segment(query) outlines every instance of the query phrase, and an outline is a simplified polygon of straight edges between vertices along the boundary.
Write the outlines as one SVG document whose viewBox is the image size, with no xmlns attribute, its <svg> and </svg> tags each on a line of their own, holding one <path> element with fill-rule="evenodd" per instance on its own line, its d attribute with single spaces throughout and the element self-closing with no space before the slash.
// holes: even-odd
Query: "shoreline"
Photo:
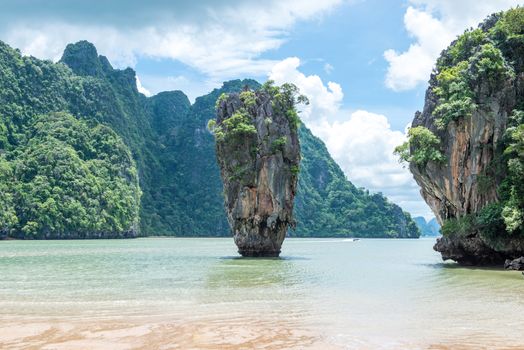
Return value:
<svg viewBox="0 0 524 350">
<path fill-rule="evenodd" d="M 452 338 L 433 336 L 442 340 L 428 339 L 410 340 L 388 337 L 382 334 L 375 337 L 364 337 L 356 333 L 342 337 L 335 334 L 323 334 L 312 327 L 305 327 L 276 320 L 259 319 L 251 320 L 246 324 L 240 320 L 221 320 L 208 317 L 200 319 L 171 319 L 143 316 L 135 316 L 122 319 L 117 317 L 86 320 L 75 320 L 60 318 L 0 318 L 0 348 L 19 349 L 35 348 L 42 349 L 76 349 L 80 348 L 97 350 L 130 349 L 158 349 L 162 348 L 177 349 L 226 349 L 237 350 L 249 348 L 278 349 L 315 349 L 330 350 L 351 348 L 356 349 L 431 349 L 436 350 L 459 349 L 466 350 L 483 348 L 512 350 L 521 349 L 520 344 L 511 342 L 501 343 L 502 339 L 493 339 L 486 343 L 486 338 L 473 333 Z M 413 339 L 418 339 L 414 334 Z"/>
<path fill-rule="evenodd" d="M 30 238 L 28 239 L 12 237 L 4 237 L 0 238 L 0 241 L 80 241 L 103 240 L 129 240 L 149 238 L 175 238 L 180 239 L 211 238 L 233 238 L 233 235 L 227 236 L 199 235 L 191 236 L 161 235 L 149 235 L 151 236 L 117 237 L 93 237 L 77 238 L 73 237 L 67 238 Z M 343 239 L 366 240 L 409 240 L 428 239 L 437 238 L 441 236 L 401 237 L 373 237 L 351 236 L 309 236 L 305 237 L 299 236 L 286 236 L 285 240 L 290 239 Z"/>
<path fill-rule="evenodd" d="M 270 320 L 254 321 L 247 325 L 237 320 L 195 319 L 184 319 L 144 316 L 134 316 L 123 319 L 116 317 L 86 320 L 72 320 L 59 317 L 47 319 L 38 318 L 34 319 L 16 318 L 2 319 L 0 326 L 0 348 L 19 349 L 31 348 L 48 349 L 130 349 L 156 349 L 160 348 L 179 349 L 195 348 L 214 349 L 240 349 L 262 347 L 266 349 L 295 348 L 326 349 L 339 349 L 339 347 L 331 347 L 325 343 L 317 344 L 322 340 L 310 335 L 311 330 L 302 329 Z"/>
</svg>

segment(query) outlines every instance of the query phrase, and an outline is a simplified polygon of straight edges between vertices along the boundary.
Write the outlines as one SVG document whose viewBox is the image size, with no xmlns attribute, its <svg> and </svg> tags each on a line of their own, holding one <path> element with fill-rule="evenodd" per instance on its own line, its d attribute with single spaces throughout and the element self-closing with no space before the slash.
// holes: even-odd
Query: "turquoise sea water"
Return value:
<svg viewBox="0 0 524 350">
<path fill-rule="evenodd" d="M 432 250 L 433 239 L 405 240 L 362 240 L 354 242 L 340 239 L 287 239 L 284 243 L 282 257 L 278 259 L 246 259 L 238 257 L 232 239 L 148 238 L 129 240 L 49 241 L 0 241 L 0 320 L 5 327 L 21 327 L 28 322 L 95 322 L 111 320 L 133 320 L 137 324 L 161 320 L 183 325 L 206 324 L 210 332 L 215 325 L 224 347 L 232 341 L 242 349 L 242 338 L 257 343 L 255 332 L 275 332 L 275 336 L 267 335 L 259 340 L 268 348 L 290 347 L 391 348 L 422 348 L 459 345 L 473 348 L 524 347 L 524 279 L 520 272 L 484 269 L 469 269 L 442 262 L 439 255 Z M 0 333 L 0 346 L 23 345 L 23 338 L 3 340 Z M 234 337 L 236 331 L 244 335 L 240 340 Z M 224 334 L 223 328 L 229 325 L 229 334 Z M 170 344 L 176 344 L 177 340 L 174 334 Z"/>
</svg>

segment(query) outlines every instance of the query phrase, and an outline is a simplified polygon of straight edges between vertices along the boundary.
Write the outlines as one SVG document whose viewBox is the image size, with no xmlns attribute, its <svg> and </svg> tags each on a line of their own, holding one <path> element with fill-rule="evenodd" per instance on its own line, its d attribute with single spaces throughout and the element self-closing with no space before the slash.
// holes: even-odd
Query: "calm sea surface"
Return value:
<svg viewBox="0 0 524 350">
<path fill-rule="evenodd" d="M 147 238 L 130 240 L 46 241 L 0 241 L 0 348 L 47 348 L 51 349 L 80 348 L 265 348 L 314 348 L 383 349 L 428 348 L 524 348 L 524 279 L 520 272 L 483 269 L 469 269 L 442 262 L 439 255 L 432 250 L 433 239 L 395 240 L 286 239 L 280 259 L 239 259 L 232 239 Z"/>
</svg>

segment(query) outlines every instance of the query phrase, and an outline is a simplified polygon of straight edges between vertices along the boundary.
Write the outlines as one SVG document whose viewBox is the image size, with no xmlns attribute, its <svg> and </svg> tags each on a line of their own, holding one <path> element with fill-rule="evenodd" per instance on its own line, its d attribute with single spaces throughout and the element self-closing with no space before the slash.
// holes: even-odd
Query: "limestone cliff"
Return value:
<svg viewBox="0 0 524 350">
<path fill-rule="evenodd" d="M 492 15 L 475 30 L 469 30 L 461 36 L 443 52 L 431 77 L 423 111 L 416 113 L 410 132 L 410 139 L 401 157 L 410 162 L 409 167 L 421 189 L 421 194 L 436 215 L 439 224 L 443 225 L 443 237 L 437 240 L 434 249 L 442 254 L 443 259 L 452 259 L 465 264 L 500 264 L 507 258 L 515 258 L 524 254 L 520 187 L 522 182 L 513 165 L 522 163 L 522 153 L 512 152 L 510 145 L 516 142 L 514 138 L 515 131 L 522 130 L 522 113 L 524 90 L 524 77 L 522 60 L 524 48 L 523 10 L 518 8 L 504 13 Z"/>
<path fill-rule="evenodd" d="M 244 256 L 278 256 L 289 225 L 294 225 L 293 209 L 300 158 L 300 148 L 297 129 L 298 118 L 294 106 L 296 89 L 290 85 L 279 88 L 267 84 L 260 90 L 254 92 L 247 89 L 239 94 L 222 95 L 217 102 L 217 123 L 210 125 L 216 137 L 216 152 L 224 187 L 224 202 L 227 215 L 239 253 Z"/>
</svg>

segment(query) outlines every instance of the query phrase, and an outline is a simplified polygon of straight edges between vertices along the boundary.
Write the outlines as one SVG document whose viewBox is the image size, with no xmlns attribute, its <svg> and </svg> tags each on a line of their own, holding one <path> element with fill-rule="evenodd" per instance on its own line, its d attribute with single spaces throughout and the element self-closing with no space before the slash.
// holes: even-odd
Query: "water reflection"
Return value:
<svg viewBox="0 0 524 350">
<path fill-rule="evenodd" d="M 312 315 L 312 305 L 308 291 L 304 288 L 304 284 L 308 277 L 304 261 L 284 258 L 238 258 L 218 258 L 215 263 L 208 266 L 204 286 L 197 298 L 197 305 L 204 306 L 206 312 L 221 323 L 228 323 L 232 318 L 245 325 L 251 324 L 258 328 L 263 320 L 279 320 L 283 326 L 287 324 L 289 329 L 299 329 Z"/>
<path fill-rule="evenodd" d="M 216 264 L 208 269 L 208 273 L 206 281 L 206 286 L 211 289 L 222 288 L 232 289 L 237 288 L 265 288 L 281 286 L 291 286 L 299 283 L 303 278 L 302 270 L 293 259 L 283 258 L 252 258 L 228 257 L 219 259 Z"/>
</svg>

